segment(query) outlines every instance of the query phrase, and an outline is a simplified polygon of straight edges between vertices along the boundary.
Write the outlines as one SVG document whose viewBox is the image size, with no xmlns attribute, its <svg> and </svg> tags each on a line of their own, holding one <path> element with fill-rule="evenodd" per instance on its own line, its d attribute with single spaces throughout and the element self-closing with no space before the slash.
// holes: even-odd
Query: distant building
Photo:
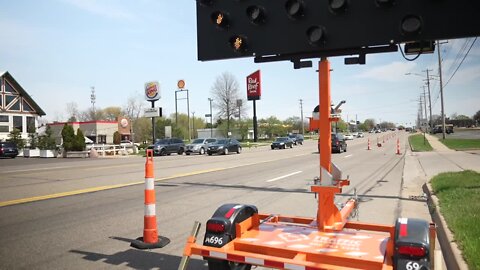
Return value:
<svg viewBox="0 0 480 270">
<path fill-rule="evenodd" d="M 65 124 L 71 125 L 76 133 L 78 129 L 82 130 L 84 136 L 90 140 L 94 143 L 101 144 L 113 144 L 113 137 L 115 132 L 118 131 L 121 136 L 121 140 L 131 140 L 131 128 L 130 121 L 125 117 L 119 117 L 117 121 L 97 121 L 75 122 L 57 122 L 46 124 L 51 127 L 52 132 L 52 136 L 55 137 L 57 144 L 62 144 L 62 138 L 61 133 L 63 128 Z"/>
<path fill-rule="evenodd" d="M 45 113 L 19 83 L 15 80 L 11 74 L 8 72 L 0 72 L 0 140 L 7 140 L 10 132 L 15 128 L 21 131 L 22 138 L 28 138 L 28 131 L 32 131 L 36 132 L 38 125 L 38 117 L 44 116 Z"/>
</svg>

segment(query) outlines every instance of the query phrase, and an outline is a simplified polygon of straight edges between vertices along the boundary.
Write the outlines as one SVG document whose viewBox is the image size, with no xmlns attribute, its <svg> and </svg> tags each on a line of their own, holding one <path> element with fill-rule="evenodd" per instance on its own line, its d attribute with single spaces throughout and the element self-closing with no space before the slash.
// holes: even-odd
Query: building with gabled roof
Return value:
<svg viewBox="0 0 480 270">
<path fill-rule="evenodd" d="M 45 112 L 40 107 L 25 90 L 14 78 L 8 71 L 4 72 L 0 72 L 0 140 L 7 140 L 10 132 L 15 128 L 21 131 L 22 138 L 26 139 L 28 135 L 28 131 L 32 131 L 36 132 L 38 125 L 38 117 L 44 116 Z"/>
</svg>

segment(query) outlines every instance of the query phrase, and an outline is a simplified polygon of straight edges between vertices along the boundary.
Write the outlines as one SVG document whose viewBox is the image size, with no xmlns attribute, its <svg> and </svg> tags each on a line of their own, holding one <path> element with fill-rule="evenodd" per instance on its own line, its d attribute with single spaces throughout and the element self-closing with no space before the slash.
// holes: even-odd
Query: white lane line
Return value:
<svg viewBox="0 0 480 270">
<path fill-rule="evenodd" d="M 272 182 L 286 178 L 297 174 L 302 173 L 302 171 L 299 171 L 295 172 L 282 176 L 265 181 L 267 182 Z"/>
<path fill-rule="evenodd" d="M 350 155 L 347 155 L 343 158 L 348 158 L 354 155 L 352 154 L 348 154 Z"/>
</svg>

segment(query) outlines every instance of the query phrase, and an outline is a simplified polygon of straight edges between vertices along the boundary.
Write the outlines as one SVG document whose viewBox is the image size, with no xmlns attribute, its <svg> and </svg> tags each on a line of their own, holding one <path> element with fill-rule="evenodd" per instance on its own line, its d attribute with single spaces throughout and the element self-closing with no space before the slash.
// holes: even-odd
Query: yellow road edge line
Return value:
<svg viewBox="0 0 480 270">
<path fill-rule="evenodd" d="M 120 184 L 105 186 L 96 187 L 77 190 L 46 195 L 26 198 L 17 199 L 13 200 L 0 202 L 0 207 L 2 207 L 20 204 L 45 200 L 77 195 L 95 192 L 112 189 L 126 187 L 135 185 L 144 184 L 144 181 L 135 182 L 124 184 Z M 155 181 L 163 181 L 183 177 L 190 176 L 219 171 L 247 166 L 256 165 L 269 162 L 281 160 L 284 158 L 279 159 L 269 160 L 254 163 L 244 164 L 222 168 L 216 168 L 198 171 L 186 173 L 176 174 L 166 177 L 155 179 Z M 293 156 L 296 157 L 302 156 L 308 154 L 301 154 Z"/>
</svg>

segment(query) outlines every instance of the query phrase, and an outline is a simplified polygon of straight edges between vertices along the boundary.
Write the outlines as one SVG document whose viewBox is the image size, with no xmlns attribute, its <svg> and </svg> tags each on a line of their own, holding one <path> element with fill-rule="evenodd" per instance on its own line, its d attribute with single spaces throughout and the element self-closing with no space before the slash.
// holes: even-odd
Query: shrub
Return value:
<svg viewBox="0 0 480 270">
<path fill-rule="evenodd" d="M 20 130 L 15 128 L 9 133 L 9 135 L 8 136 L 10 141 L 15 143 L 19 149 L 23 149 L 25 145 L 25 141 L 26 140 L 22 139 Z"/>
<path fill-rule="evenodd" d="M 62 130 L 62 133 L 63 147 L 65 150 L 66 151 L 71 151 L 73 150 L 75 137 L 74 131 L 72 126 L 65 124 Z"/>
<path fill-rule="evenodd" d="M 120 144 L 121 140 L 121 134 L 117 131 L 115 131 L 113 135 L 113 143 L 116 144 Z"/>
<path fill-rule="evenodd" d="M 83 133 L 81 129 L 79 127 L 77 130 L 77 134 L 75 135 L 74 144 L 74 151 L 84 151 L 86 147 L 85 138 Z"/>
</svg>

